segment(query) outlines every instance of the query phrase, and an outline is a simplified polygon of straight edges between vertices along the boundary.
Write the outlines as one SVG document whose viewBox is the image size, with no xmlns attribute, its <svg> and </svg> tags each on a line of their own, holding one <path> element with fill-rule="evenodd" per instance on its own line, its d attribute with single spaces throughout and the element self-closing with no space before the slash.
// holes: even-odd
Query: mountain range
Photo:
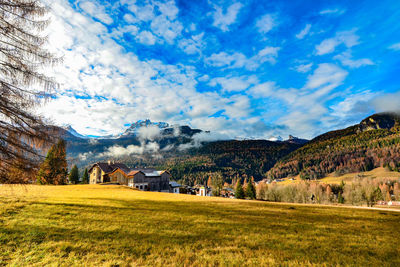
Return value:
<svg viewBox="0 0 400 267">
<path fill-rule="evenodd" d="M 91 138 L 79 134 L 71 127 L 59 128 L 60 136 L 67 141 L 67 154 L 70 165 L 77 164 L 80 168 L 87 167 L 91 164 L 98 161 L 114 160 L 123 162 L 132 167 L 152 167 L 168 169 L 175 179 L 187 184 L 204 183 L 212 173 L 221 173 L 226 182 L 230 182 L 240 177 L 254 177 L 255 181 L 267 177 L 273 179 L 297 175 L 305 179 L 316 179 L 333 172 L 341 173 L 368 170 L 375 167 L 384 166 L 394 169 L 400 168 L 400 123 L 399 115 L 392 113 L 383 113 L 373 115 L 350 127 L 340 130 L 331 131 L 316 137 L 310 141 L 290 136 L 286 141 L 252 140 L 220 140 L 211 132 L 192 128 L 188 126 L 170 125 L 165 122 L 152 122 L 148 120 L 137 121 L 129 126 L 123 133 L 113 136 Z"/>
</svg>

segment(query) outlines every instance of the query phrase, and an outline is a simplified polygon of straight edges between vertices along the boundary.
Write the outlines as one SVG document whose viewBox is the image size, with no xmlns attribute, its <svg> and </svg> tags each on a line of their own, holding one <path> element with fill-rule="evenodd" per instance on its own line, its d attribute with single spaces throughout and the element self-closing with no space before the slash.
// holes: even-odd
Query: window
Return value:
<svg viewBox="0 0 400 267">
<path fill-rule="evenodd" d="M 143 185 L 140 185 L 140 190 L 143 190 Z"/>
</svg>

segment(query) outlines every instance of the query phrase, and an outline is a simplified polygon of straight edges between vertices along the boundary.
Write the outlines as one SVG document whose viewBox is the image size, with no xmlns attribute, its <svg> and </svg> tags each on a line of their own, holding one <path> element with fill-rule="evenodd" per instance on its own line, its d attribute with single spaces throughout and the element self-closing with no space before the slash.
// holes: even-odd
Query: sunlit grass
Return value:
<svg viewBox="0 0 400 267">
<path fill-rule="evenodd" d="M 252 265 L 256 266 L 287 265 L 319 265 L 400 266 L 400 212 L 376 211 L 326 207 L 246 201 L 138 191 L 118 186 L 79 185 L 70 186 L 0 186 L 0 265 L 27 266 L 60 265 L 70 266 L 95 265 L 112 266 L 142 265 L 161 266 L 169 265 L 188 266 L 223 265 L 234 266 Z"/>
</svg>

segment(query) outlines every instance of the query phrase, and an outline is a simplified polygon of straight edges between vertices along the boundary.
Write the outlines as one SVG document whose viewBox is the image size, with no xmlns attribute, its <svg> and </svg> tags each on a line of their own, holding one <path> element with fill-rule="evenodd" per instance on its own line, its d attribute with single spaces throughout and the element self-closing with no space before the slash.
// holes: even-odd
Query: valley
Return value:
<svg viewBox="0 0 400 267">
<path fill-rule="evenodd" d="M 239 179 L 253 179 L 258 181 L 266 178 L 270 180 L 296 177 L 300 180 L 310 180 L 321 179 L 327 176 L 341 176 L 349 173 L 370 171 L 381 167 L 397 172 L 400 168 L 400 120 L 398 115 L 391 113 L 381 113 L 370 116 L 357 124 L 341 130 L 336 130 L 320 135 L 309 141 L 291 136 L 285 141 L 251 140 L 227 140 L 210 132 L 179 125 L 171 126 L 164 122 L 139 121 L 133 124 L 122 134 L 110 137 L 92 138 L 84 137 L 72 129 L 60 129 L 61 137 L 67 141 L 67 153 L 70 165 L 75 164 L 82 169 L 95 162 L 113 160 L 122 162 L 131 167 L 152 167 L 169 170 L 176 181 L 189 185 L 205 184 L 211 173 L 218 173 L 222 175 L 225 182 L 234 184 Z"/>
</svg>

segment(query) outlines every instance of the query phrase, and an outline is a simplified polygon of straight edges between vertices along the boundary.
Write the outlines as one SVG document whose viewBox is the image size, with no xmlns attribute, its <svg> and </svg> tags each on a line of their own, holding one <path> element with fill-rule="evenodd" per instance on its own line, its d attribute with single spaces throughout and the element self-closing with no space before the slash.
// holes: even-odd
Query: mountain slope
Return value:
<svg viewBox="0 0 400 267">
<path fill-rule="evenodd" d="M 299 149 L 291 153 L 282 159 L 268 172 L 268 176 L 272 178 L 280 178 L 300 174 L 301 177 L 307 179 L 314 179 L 322 177 L 333 172 L 341 173 L 363 171 L 371 170 L 373 168 L 383 166 L 388 166 L 392 169 L 400 168 L 400 116 L 392 113 L 383 113 L 373 115 L 365 119 L 358 124 L 341 130 L 333 131 L 326 133 L 315 138 Z"/>
<path fill-rule="evenodd" d="M 286 142 L 277 142 L 262 140 L 245 140 L 241 141 L 233 140 L 228 141 L 219 141 L 206 143 L 202 146 L 198 148 L 194 148 L 175 157 L 169 158 L 164 165 L 171 173 L 174 178 L 186 184 L 206 183 L 211 173 L 221 173 L 225 181 L 230 182 L 239 177 L 254 177 L 255 181 L 263 178 L 265 174 L 279 159 L 302 146 L 301 144 Z"/>
</svg>

